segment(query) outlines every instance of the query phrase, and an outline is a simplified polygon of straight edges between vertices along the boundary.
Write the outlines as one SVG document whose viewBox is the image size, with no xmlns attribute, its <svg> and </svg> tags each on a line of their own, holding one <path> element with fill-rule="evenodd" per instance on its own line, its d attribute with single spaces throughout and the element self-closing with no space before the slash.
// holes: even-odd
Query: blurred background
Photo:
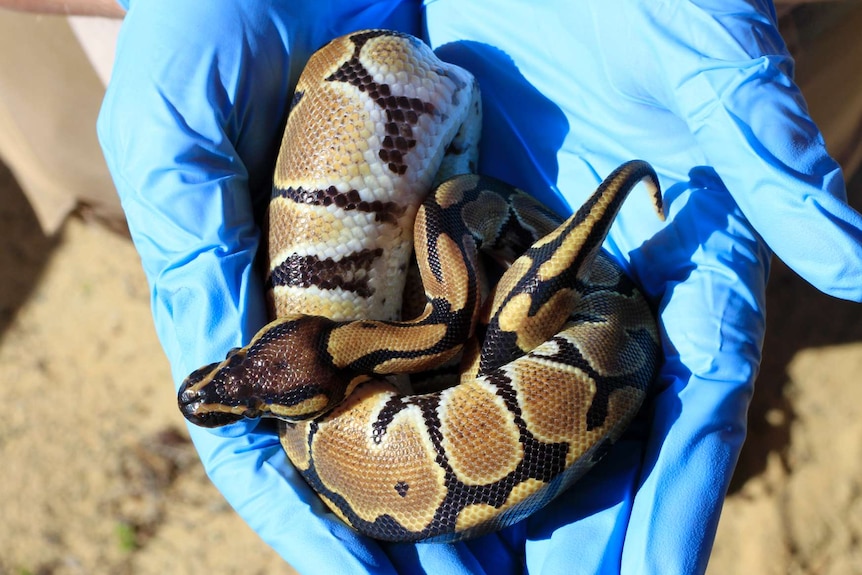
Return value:
<svg viewBox="0 0 862 575">
<path fill-rule="evenodd" d="M 0 9 L 0 398 L 0 575 L 199 573 L 294 573 L 231 510 L 206 478 L 177 411 L 168 366 L 157 341 L 150 317 L 148 289 L 96 140 L 95 121 L 110 67 L 119 21 L 24 14 Z M 821 295 L 776 260 L 768 289 L 768 320 L 763 362 L 749 416 L 749 432 L 722 516 L 709 574 L 862 574 L 862 404 L 857 400 L 862 371 L 862 306 Z M 813 3 L 778 3 L 782 32 L 797 62 L 797 80 L 833 155 L 844 167 L 850 205 L 862 210 L 862 2 L 838 1 Z"/>
</svg>

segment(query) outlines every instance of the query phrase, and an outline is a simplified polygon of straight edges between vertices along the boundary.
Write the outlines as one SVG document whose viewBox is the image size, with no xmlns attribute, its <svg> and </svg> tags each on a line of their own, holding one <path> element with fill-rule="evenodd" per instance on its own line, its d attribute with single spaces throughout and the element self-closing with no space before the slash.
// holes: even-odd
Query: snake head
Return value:
<svg viewBox="0 0 862 575">
<path fill-rule="evenodd" d="M 236 422 L 244 418 L 271 417 L 293 422 L 314 418 L 326 413 L 342 401 L 348 389 L 356 385 L 358 379 L 333 366 L 327 359 L 327 354 L 320 351 L 321 343 L 333 322 L 324 318 L 309 316 L 299 316 L 279 319 L 265 326 L 252 340 L 248 346 L 231 350 L 223 361 L 210 364 L 195 371 L 186 378 L 178 391 L 178 406 L 188 421 L 203 427 L 217 427 Z"/>
<path fill-rule="evenodd" d="M 216 362 L 196 370 L 184 380 L 178 393 L 178 404 L 181 411 L 188 421 L 196 425 L 209 428 L 222 426 L 237 422 L 247 417 L 251 418 L 259 416 L 259 407 L 255 409 L 248 402 L 242 403 L 230 398 L 242 395 L 237 393 L 242 386 L 236 382 L 230 383 L 230 374 L 224 370 L 223 362 Z M 236 349 L 230 352 L 225 361 L 229 363 L 232 358 L 237 358 L 242 350 Z"/>
</svg>

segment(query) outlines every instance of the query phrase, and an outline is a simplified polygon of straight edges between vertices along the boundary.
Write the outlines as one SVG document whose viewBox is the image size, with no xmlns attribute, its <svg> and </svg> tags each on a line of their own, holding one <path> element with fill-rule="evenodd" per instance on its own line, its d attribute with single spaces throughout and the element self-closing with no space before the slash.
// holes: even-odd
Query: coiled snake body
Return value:
<svg viewBox="0 0 862 575">
<path fill-rule="evenodd" d="M 390 541 L 453 541 L 513 524 L 546 504 L 585 472 L 620 435 L 639 408 L 657 368 L 658 347 L 654 315 L 636 287 L 599 248 L 625 196 L 640 179 L 648 181 L 660 213 L 656 176 L 646 162 L 628 162 L 611 175 L 576 214 L 564 222 L 526 195 L 494 180 L 474 175 L 481 110 L 477 84 L 468 72 L 438 60 L 426 45 L 404 34 L 370 29 L 340 38 L 314 54 L 300 78 L 277 164 L 269 213 L 269 290 L 276 319 L 257 334 L 249 345 L 189 375 L 179 393 L 180 406 L 187 419 L 204 426 L 223 425 L 245 417 L 271 416 L 281 419 L 282 445 L 293 464 L 337 516 L 364 534 Z M 460 361 L 459 384 L 418 394 L 404 389 L 404 373 L 437 371 Z M 425 298 L 416 319 L 399 321 L 410 253 L 414 245 Z M 511 264 L 490 294 L 483 298 L 485 275 L 479 253 Z M 440 185 L 425 199 L 436 182 L 456 174 Z"/>
</svg>

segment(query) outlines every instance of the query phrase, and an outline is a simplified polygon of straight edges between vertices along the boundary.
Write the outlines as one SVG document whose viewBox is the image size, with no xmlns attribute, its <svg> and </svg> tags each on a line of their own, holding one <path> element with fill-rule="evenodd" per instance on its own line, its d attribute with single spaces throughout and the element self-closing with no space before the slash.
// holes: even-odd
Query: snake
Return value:
<svg viewBox="0 0 862 575">
<path fill-rule="evenodd" d="M 661 218 L 661 196 L 655 171 L 646 161 L 630 160 L 609 175 L 580 209 L 564 220 L 521 190 L 477 172 L 482 102 L 477 81 L 463 68 L 441 61 L 423 41 L 404 33 L 364 29 L 333 40 L 311 56 L 297 83 L 274 171 L 273 190 L 266 217 L 266 293 L 272 319 L 243 347 L 187 376 L 177 395 L 182 414 L 194 424 L 211 428 L 258 416 L 276 418 L 282 447 L 295 468 L 335 515 L 360 533 L 384 541 L 458 541 L 501 529 L 528 517 L 570 487 L 607 452 L 639 412 L 659 366 L 660 346 L 655 315 L 648 301 L 601 244 L 629 191 L 643 181 Z"/>
</svg>

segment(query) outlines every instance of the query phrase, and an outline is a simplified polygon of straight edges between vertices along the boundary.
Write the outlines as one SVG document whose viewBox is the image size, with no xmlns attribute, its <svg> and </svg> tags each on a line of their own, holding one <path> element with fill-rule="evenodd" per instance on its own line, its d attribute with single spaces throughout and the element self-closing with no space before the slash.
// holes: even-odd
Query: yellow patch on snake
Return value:
<svg viewBox="0 0 862 575">
<path fill-rule="evenodd" d="M 341 63 L 348 59 L 353 52 L 354 44 L 346 35 L 335 39 L 319 49 L 307 63 L 300 78 L 297 89 L 305 89 L 309 86 L 315 86 L 321 84 L 328 77 L 337 70 Z"/>
<path fill-rule="evenodd" d="M 463 346 L 455 346 L 450 349 L 439 353 L 421 355 L 417 357 L 403 358 L 395 358 L 379 363 L 375 373 L 383 374 L 400 373 L 415 373 L 421 370 L 429 369 L 443 364 L 458 356 Z"/>
<path fill-rule="evenodd" d="M 389 424 L 377 444 L 369 434 L 380 410 L 395 392 L 381 390 L 390 387 L 383 383 L 373 383 L 359 388 L 336 413 L 334 417 L 322 421 L 312 443 L 312 450 L 318 475 L 327 488 L 346 498 L 357 515 L 368 521 L 373 521 L 383 513 L 389 513 L 406 528 L 412 531 L 421 531 L 430 523 L 438 506 L 442 503 L 447 491 L 444 483 L 445 473 L 435 462 L 435 451 L 418 406 L 411 406 L 399 412 Z M 337 413 L 350 408 L 353 417 L 338 419 Z M 363 445 L 365 449 L 357 450 L 352 446 Z"/>
<path fill-rule="evenodd" d="M 310 454 L 308 450 L 308 435 L 311 422 L 306 421 L 289 425 L 285 424 L 281 425 L 280 434 L 280 443 L 294 466 L 301 470 L 308 470 L 310 462 Z"/>
<path fill-rule="evenodd" d="M 520 442 L 520 432 L 502 398 L 497 395 L 493 387 L 478 381 L 448 389 L 442 393 L 439 409 L 442 443 L 452 469 L 461 481 L 468 485 L 480 485 L 494 482 L 513 472 L 523 457 L 523 448 Z"/>
<path fill-rule="evenodd" d="M 436 252 L 440 262 L 441 281 L 437 279 L 429 270 L 423 273 L 423 285 L 427 296 L 431 298 L 443 298 L 449 303 L 453 312 L 464 309 L 470 294 L 467 289 L 453 289 L 454 286 L 466 285 L 467 279 L 471 273 L 457 244 L 452 238 L 445 234 L 441 234 L 437 237 Z M 425 225 L 417 225 L 416 230 L 417 259 L 423 262 L 427 257 L 427 243 L 425 235 Z M 420 222 L 424 224 L 424 216 Z M 419 215 L 424 215 L 424 209 Z M 417 223 L 421 219 L 417 217 Z"/>
<path fill-rule="evenodd" d="M 274 415 L 278 416 L 293 417 L 301 416 L 309 413 L 322 411 L 328 405 L 329 401 L 326 395 L 319 394 L 292 406 L 273 404 L 270 407 L 270 412 Z"/>
<path fill-rule="evenodd" d="M 606 421 L 587 430 L 587 414 L 596 398 L 597 384 L 590 376 L 578 368 L 540 357 L 526 357 L 518 360 L 507 368 L 513 375 L 513 386 L 518 393 L 518 401 L 529 430 L 537 439 L 551 443 L 568 443 L 570 447 L 566 460 L 568 466 L 573 463 L 596 445 L 607 438 L 614 440 L 630 419 L 625 414 L 633 415 L 643 399 L 645 392 L 628 387 L 613 390 L 608 399 Z M 553 355 L 555 343 L 549 342 L 536 351 Z"/>
<path fill-rule="evenodd" d="M 364 156 L 369 146 L 367 140 L 374 128 L 373 120 L 366 109 L 356 105 L 356 88 L 346 84 L 323 83 L 301 101 L 303 107 L 295 112 L 304 112 L 305 122 L 288 122 L 274 176 L 274 185 L 279 188 L 301 185 L 314 189 L 328 187 L 330 182 L 345 181 L 363 176 L 359 167 L 365 164 Z M 318 114 L 310 110 L 306 112 L 305 108 L 315 104 L 327 112 Z"/>
<path fill-rule="evenodd" d="M 649 328 L 651 319 L 648 309 L 643 306 L 641 300 L 628 297 L 622 294 L 610 292 L 596 292 L 582 299 L 577 308 L 594 317 L 602 317 L 607 310 L 613 310 L 613 314 L 606 317 L 606 322 L 593 322 L 572 325 L 561 335 L 580 351 L 583 357 L 604 376 L 620 376 L 631 373 L 640 367 L 647 359 L 640 344 L 629 337 L 629 329 L 639 330 Z M 608 350 L 615 350 L 611 354 Z"/>
<path fill-rule="evenodd" d="M 417 46 L 406 43 L 400 38 L 389 36 L 380 36 L 367 41 L 367 45 L 361 54 L 361 62 L 372 74 L 376 69 L 379 73 L 395 75 L 396 79 L 391 83 L 408 86 L 426 76 L 427 72 L 427 66 L 422 66 L 423 62 L 417 59 L 416 52 L 421 52 L 428 49 L 423 45 Z"/>
<path fill-rule="evenodd" d="M 479 181 L 479 176 L 474 174 L 469 174 L 458 178 L 457 180 L 449 180 L 440 185 L 435 192 L 435 200 L 443 209 L 447 209 L 451 206 L 463 201 L 464 192 L 473 189 Z"/>
<path fill-rule="evenodd" d="M 532 298 L 530 294 L 518 294 L 512 297 L 498 314 L 499 325 L 505 331 L 517 333 L 517 345 L 524 351 L 530 351 L 544 342 L 560 328 L 568 316 L 577 295 L 575 291 L 570 289 L 561 289 L 549 299 L 547 303 L 539 308 L 534 316 L 529 315 Z"/>
<path fill-rule="evenodd" d="M 316 246 L 330 244 L 343 245 L 357 234 L 345 227 L 338 216 L 326 208 L 307 205 L 284 199 L 276 198 L 270 204 L 268 217 L 269 235 L 269 258 L 272 268 L 285 260 L 291 253 L 295 253 L 298 246 Z"/>
<path fill-rule="evenodd" d="M 327 352 L 334 358 L 334 363 L 337 367 L 342 368 L 367 355 L 382 349 L 397 352 L 407 352 L 431 348 L 443 338 L 448 330 L 445 324 L 435 324 L 400 327 L 372 321 L 343 324 L 332 330 L 327 342 Z"/>
<path fill-rule="evenodd" d="M 196 410 L 196 412 L 201 413 L 224 413 L 242 416 L 247 409 L 245 405 L 233 406 L 226 405 L 219 403 L 201 403 Z"/>
<path fill-rule="evenodd" d="M 532 265 L 532 259 L 524 255 L 515 260 L 515 261 L 503 275 L 494 290 L 492 306 L 488 306 L 487 317 L 482 319 L 487 322 L 489 318 L 498 313 L 499 309 L 506 297 L 526 274 L 530 269 Z"/>
<path fill-rule="evenodd" d="M 530 357 L 526 357 L 518 360 L 506 370 L 511 370 L 513 378 L 513 387 L 518 393 L 519 405 L 530 432 L 538 439 L 548 443 L 571 442 L 584 433 L 586 429 L 586 415 L 593 401 L 596 391 L 595 382 L 584 372 L 576 367 L 568 366 L 552 360 Z M 567 378 L 561 377 L 561 372 L 567 374 Z M 522 382 L 531 382 L 523 386 Z"/>
<path fill-rule="evenodd" d="M 499 514 L 499 510 L 494 506 L 486 504 L 472 504 L 464 507 L 459 514 L 456 523 L 456 531 L 464 531 L 470 528 L 483 523 Z"/>
<path fill-rule="evenodd" d="M 553 256 L 542 264 L 539 268 L 538 273 L 538 278 L 543 281 L 549 280 L 559 275 L 570 268 L 575 255 L 579 254 L 582 250 L 588 234 L 583 227 L 579 227 L 571 232 L 563 241 Z M 584 220 L 592 219 L 591 215 Z"/>
</svg>

